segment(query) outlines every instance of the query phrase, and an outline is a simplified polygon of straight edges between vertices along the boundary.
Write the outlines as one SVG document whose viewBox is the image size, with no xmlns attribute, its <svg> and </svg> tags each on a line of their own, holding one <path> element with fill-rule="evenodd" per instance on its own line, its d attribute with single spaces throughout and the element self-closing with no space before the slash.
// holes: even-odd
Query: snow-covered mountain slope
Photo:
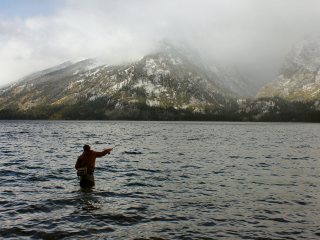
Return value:
<svg viewBox="0 0 320 240">
<path fill-rule="evenodd" d="M 83 73 L 95 66 L 95 61 L 91 59 L 87 59 L 76 63 L 66 62 L 57 66 L 26 76 L 10 86 L 0 90 L 0 108 L 2 109 L 10 107 L 13 107 L 24 110 L 36 106 L 44 104 L 51 104 L 56 99 L 62 96 L 69 83 L 76 79 L 78 75 Z"/>
<path fill-rule="evenodd" d="M 143 104 L 149 106 L 180 109 L 186 109 L 196 112 L 200 112 L 207 108 L 224 107 L 230 99 L 236 98 L 243 89 L 247 89 L 246 84 L 241 77 L 237 78 L 238 74 L 220 67 L 206 64 L 193 54 L 188 53 L 169 44 L 164 44 L 158 52 L 149 55 L 136 62 L 114 66 L 101 65 L 94 67 L 94 60 L 87 60 L 75 63 L 66 63 L 31 75 L 11 86 L 0 90 L 0 109 L 13 108 L 24 110 L 43 105 L 70 105 L 80 102 L 90 102 L 100 99 L 111 99 L 118 102 L 118 107 L 123 103 Z M 237 84 L 243 86 L 237 93 Z"/>
<path fill-rule="evenodd" d="M 273 97 L 275 96 L 284 98 L 290 100 L 311 100 L 320 99 L 320 37 L 309 37 L 298 43 L 294 47 L 287 57 L 279 76 L 275 81 L 262 88 L 257 95 L 257 97 Z"/>
</svg>

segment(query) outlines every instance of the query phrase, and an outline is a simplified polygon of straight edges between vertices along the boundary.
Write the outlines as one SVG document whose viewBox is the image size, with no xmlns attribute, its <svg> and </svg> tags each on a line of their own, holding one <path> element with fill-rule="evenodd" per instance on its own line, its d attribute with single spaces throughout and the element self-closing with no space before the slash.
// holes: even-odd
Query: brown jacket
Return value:
<svg viewBox="0 0 320 240">
<path fill-rule="evenodd" d="M 76 169 L 85 167 L 87 168 L 89 172 L 93 172 L 95 168 L 96 157 L 97 158 L 107 155 L 105 154 L 110 154 L 110 153 L 112 149 L 106 149 L 101 152 L 97 152 L 92 150 L 86 151 L 83 152 L 82 155 L 79 156 L 75 166 Z"/>
</svg>

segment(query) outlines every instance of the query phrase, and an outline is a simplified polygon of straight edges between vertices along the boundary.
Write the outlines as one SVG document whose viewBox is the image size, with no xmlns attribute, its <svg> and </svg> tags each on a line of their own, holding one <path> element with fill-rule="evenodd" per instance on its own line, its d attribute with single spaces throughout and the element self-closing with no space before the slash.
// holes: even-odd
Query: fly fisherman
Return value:
<svg viewBox="0 0 320 240">
<path fill-rule="evenodd" d="M 94 177 L 93 172 L 94 174 L 96 158 L 102 157 L 106 155 L 106 154 L 110 154 L 112 150 L 112 148 L 110 148 L 106 149 L 101 152 L 98 152 L 91 150 L 89 145 L 84 145 L 83 149 L 83 153 L 78 157 L 75 167 L 77 171 L 77 175 L 80 176 L 80 186 L 83 188 L 89 188 L 94 186 Z"/>
</svg>

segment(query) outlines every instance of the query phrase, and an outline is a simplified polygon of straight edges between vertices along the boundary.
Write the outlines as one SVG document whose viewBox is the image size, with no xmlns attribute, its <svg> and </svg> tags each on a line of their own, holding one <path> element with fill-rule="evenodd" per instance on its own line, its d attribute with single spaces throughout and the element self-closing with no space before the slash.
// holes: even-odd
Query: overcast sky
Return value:
<svg viewBox="0 0 320 240">
<path fill-rule="evenodd" d="M 160 40 L 167 39 L 175 43 L 186 43 L 211 58 L 230 65 L 236 65 L 241 70 L 260 83 L 273 80 L 285 55 L 290 49 L 293 43 L 308 35 L 320 34 L 320 0 L 0 0 L 0 86 L 10 83 L 28 74 L 66 61 L 97 57 L 102 59 L 109 64 L 135 60 L 152 51 Z"/>
</svg>

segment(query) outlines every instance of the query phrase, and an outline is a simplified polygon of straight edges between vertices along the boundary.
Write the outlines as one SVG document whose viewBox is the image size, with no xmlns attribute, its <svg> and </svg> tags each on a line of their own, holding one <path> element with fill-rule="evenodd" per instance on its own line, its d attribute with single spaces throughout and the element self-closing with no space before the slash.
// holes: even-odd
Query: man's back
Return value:
<svg viewBox="0 0 320 240">
<path fill-rule="evenodd" d="M 86 168 L 92 170 L 90 171 L 94 171 L 95 168 L 96 158 L 99 157 L 105 156 L 106 154 L 110 154 L 110 153 L 112 149 L 107 149 L 101 152 L 97 152 L 92 150 L 87 150 L 85 151 L 79 156 L 75 166 L 76 169 L 81 168 Z"/>
</svg>

